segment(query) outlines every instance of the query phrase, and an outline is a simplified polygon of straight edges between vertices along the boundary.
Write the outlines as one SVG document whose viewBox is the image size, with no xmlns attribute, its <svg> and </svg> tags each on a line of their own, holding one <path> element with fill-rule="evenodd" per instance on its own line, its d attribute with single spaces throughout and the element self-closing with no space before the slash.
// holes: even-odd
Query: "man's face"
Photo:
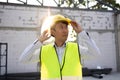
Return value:
<svg viewBox="0 0 120 80">
<path fill-rule="evenodd" d="M 52 31 L 53 35 L 55 38 L 55 40 L 65 42 L 67 40 L 68 34 L 68 25 L 62 22 L 58 22 L 55 26 L 54 30 Z"/>
</svg>

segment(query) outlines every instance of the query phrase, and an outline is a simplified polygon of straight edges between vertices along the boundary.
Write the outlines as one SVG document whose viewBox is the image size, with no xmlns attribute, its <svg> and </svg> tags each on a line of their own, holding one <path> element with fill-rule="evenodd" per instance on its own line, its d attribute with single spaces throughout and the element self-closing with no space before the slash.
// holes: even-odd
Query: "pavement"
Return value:
<svg viewBox="0 0 120 80">
<path fill-rule="evenodd" d="M 91 76 L 85 76 L 84 75 L 83 80 L 120 80 L 120 73 L 112 73 L 108 74 L 107 75 L 105 74 L 100 75 L 104 77 L 102 78 L 103 77 L 99 78 L 98 78 Z M 36 78 L 36 73 L 33 73 L 35 74 L 31 76 L 31 74 L 30 74 L 27 76 L 21 75 L 23 76 L 18 76 L 18 74 L 13 75 L 12 73 L 12 77 L 10 74 L 7 78 L 7 79 L 4 78 L 6 77 L 0 77 L 0 80 L 35 80 L 39 80 L 38 74 L 39 75 L 37 72 L 37 76 Z"/>
<path fill-rule="evenodd" d="M 111 73 L 107 75 L 100 75 L 104 77 L 102 78 L 96 78 L 91 76 L 83 77 L 83 80 L 120 80 L 120 73 Z"/>
</svg>

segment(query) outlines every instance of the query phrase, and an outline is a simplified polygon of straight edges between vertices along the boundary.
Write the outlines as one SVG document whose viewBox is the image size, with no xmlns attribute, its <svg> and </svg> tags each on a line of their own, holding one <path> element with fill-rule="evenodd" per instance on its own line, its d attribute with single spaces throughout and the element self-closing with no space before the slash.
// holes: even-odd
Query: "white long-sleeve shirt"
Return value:
<svg viewBox="0 0 120 80">
<path fill-rule="evenodd" d="M 79 33 L 77 38 L 77 42 L 79 45 L 79 47 L 81 58 L 85 58 L 88 57 L 93 56 L 100 53 L 100 52 L 94 41 L 90 38 L 90 35 L 89 37 L 85 31 L 83 31 Z M 20 59 L 18 59 L 22 62 L 39 62 L 40 49 L 42 48 L 40 48 L 43 44 L 39 42 L 39 43 L 36 44 L 32 46 L 32 47 L 28 52 L 24 53 L 26 51 L 24 51 L 20 57 Z M 54 46 L 56 47 L 56 49 L 60 63 L 62 62 L 62 58 L 64 53 L 65 47 L 65 45 L 64 45 L 61 47 Z"/>
</svg>

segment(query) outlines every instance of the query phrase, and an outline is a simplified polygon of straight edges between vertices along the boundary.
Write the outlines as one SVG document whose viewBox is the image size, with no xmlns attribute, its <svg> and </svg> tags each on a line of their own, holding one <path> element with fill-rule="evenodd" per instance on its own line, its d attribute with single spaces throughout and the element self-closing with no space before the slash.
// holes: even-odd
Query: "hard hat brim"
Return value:
<svg viewBox="0 0 120 80">
<path fill-rule="evenodd" d="M 56 15 L 52 16 L 52 24 L 56 24 L 55 23 L 63 21 L 68 23 L 68 25 L 71 21 L 71 19 L 67 18 L 64 17 L 64 16 L 57 14 L 59 15 Z"/>
</svg>

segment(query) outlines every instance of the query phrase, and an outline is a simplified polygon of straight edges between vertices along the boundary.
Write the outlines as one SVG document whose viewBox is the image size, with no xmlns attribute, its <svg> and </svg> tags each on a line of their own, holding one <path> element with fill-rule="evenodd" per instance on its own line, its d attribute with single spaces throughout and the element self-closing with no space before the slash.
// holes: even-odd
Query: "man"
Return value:
<svg viewBox="0 0 120 80">
<path fill-rule="evenodd" d="M 91 39 L 81 27 L 76 22 L 64 17 L 64 16 L 58 14 L 58 15 L 51 16 L 50 23 L 50 30 L 45 30 L 41 35 L 39 38 L 40 44 L 40 54 L 32 54 L 30 53 L 26 55 L 30 57 L 22 57 L 22 59 L 31 60 L 29 59 L 37 61 L 38 60 L 40 61 L 41 69 L 41 80 L 82 80 L 82 72 L 81 59 L 82 55 L 84 58 L 84 55 L 91 55 L 91 52 L 94 52 L 93 54 L 94 54 L 96 50 L 97 53 L 96 46 L 92 45 L 93 44 L 91 40 Z M 68 30 L 68 25 L 71 25 L 75 31 L 78 35 L 78 41 L 77 43 L 73 42 L 66 42 L 66 39 L 67 41 L 69 31 Z M 50 44 L 42 45 L 42 43 L 50 38 L 50 36 L 49 34 L 55 38 L 54 44 Z"/>
</svg>

